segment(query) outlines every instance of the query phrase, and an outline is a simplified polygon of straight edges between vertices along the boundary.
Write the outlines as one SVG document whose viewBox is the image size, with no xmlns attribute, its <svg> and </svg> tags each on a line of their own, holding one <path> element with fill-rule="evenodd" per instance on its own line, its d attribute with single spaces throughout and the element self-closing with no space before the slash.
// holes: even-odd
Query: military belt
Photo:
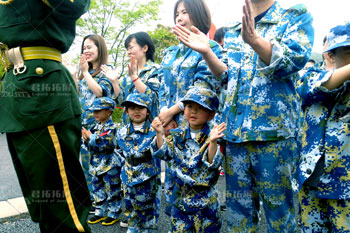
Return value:
<svg viewBox="0 0 350 233">
<path fill-rule="evenodd" d="M 6 56 L 10 64 L 14 66 L 13 72 L 14 76 L 25 72 L 26 70 L 26 66 L 23 62 L 29 60 L 41 59 L 52 60 L 60 62 L 62 62 L 62 58 L 61 53 L 60 51 L 54 48 L 47 47 L 41 46 L 36 46 L 32 47 L 18 47 L 10 49 L 5 51 Z"/>
<path fill-rule="evenodd" d="M 129 165 L 136 166 L 142 163 L 144 163 L 148 162 L 152 160 L 152 156 L 150 150 L 149 150 L 145 152 L 144 152 L 142 157 L 137 158 L 133 157 L 125 157 L 125 159 Z"/>
<path fill-rule="evenodd" d="M 176 183 L 177 189 L 178 194 L 182 197 L 184 197 L 188 194 L 192 192 L 199 193 L 206 191 L 209 191 L 211 187 L 209 186 L 197 185 L 191 186 L 187 184 L 179 185 L 181 184 Z"/>
</svg>

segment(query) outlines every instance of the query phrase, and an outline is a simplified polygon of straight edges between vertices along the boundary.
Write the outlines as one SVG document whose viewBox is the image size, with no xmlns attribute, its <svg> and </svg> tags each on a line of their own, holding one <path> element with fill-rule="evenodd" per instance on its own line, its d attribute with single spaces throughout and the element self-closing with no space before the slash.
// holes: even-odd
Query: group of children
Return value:
<svg viewBox="0 0 350 233">
<path fill-rule="evenodd" d="M 121 216 L 122 197 L 121 190 L 124 192 L 125 214 L 128 218 L 128 232 L 155 232 L 159 215 L 161 187 L 160 171 L 161 173 L 160 159 L 168 161 L 173 160 L 172 172 L 175 185 L 172 195 L 171 218 L 172 232 L 182 232 L 186 229 L 196 229 L 196 231 L 219 232 L 221 225 L 217 195 L 215 185 L 218 179 L 220 167 L 223 157 L 218 148 L 217 139 L 224 137 L 223 132 L 226 128 L 224 122 L 210 130 L 208 123 L 214 116 L 219 104 L 219 100 L 213 91 L 204 88 L 192 87 L 182 100 L 184 104 L 184 116 L 187 122 L 186 126 L 171 130 L 164 143 L 164 130 L 158 117 L 151 121 L 150 112 L 152 100 L 146 95 L 141 93 L 130 94 L 122 104 L 129 119 L 129 123 L 118 129 L 111 119 L 112 112 L 115 107 L 114 100 L 107 97 L 96 98 L 91 108 L 95 118 L 98 123 L 89 130 L 83 129 L 82 134 L 86 144 L 92 154 L 89 170 L 93 177 L 92 183 L 95 211 L 95 215 L 88 220 L 91 225 L 102 221 L 102 225 L 111 225 L 120 220 Z"/>
<path fill-rule="evenodd" d="M 302 232 L 350 232 L 349 196 L 349 157 L 347 147 L 349 143 L 349 132 L 348 95 L 350 32 L 349 24 L 334 27 L 328 37 L 327 53 L 336 66 L 334 70 L 329 71 L 310 68 L 301 78 L 297 73 L 311 52 L 313 41 L 312 17 L 302 5 L 284 9 L 276 2 L 271 0 L 252 1 L 246 0 L 244 10 L 245 16 L 242 25 L 234 25 L 225 29 L 225 47 L 229 52 L 222 51 L 219 45 L 207 39 L 204 34 L 208 25 L 196 22 L 197 17 L 206 15 L 207 9 L 196 7 L 192 4 L 204 5 L 202 1 L 178 1 L 175 5 L 174 20 L 177 25 L 172 29 L 182 43 L 167 49 L 160 69 L 152 65 L 147 57 L 147 49 L 153 47 L 139 42 L 143 35 L 136 35 L 127 42 L 128 52 L 130 57 L 129 74 L 120 84 L 116 75 L 108 75 L 113 70 L 106 67 L 102 68 L 104 75 L 111 81 L 117 102 L 125 107 L 122 127 L 117 129 L 110 119 L 111 112 L 114 108 L 114 101 L 108 97 L 96 98 L 90 110 L 98 123 L 89 130 L 82 131 L 85 146 L 91 153 L 89 173 L 93 175 L 91 188 L 96 210 L 89 223 L 115 224 L 121 217 L 121 201 L 123 195 L 128 225 L 128 232 L 155 232 L 159 215 L 161 190 L 160 173 L 160 161 L 165 160 L 167 165 L 164 192 L 167 206 L 165 211 L 171 218 L 171 232 L 219 232 L 221 227 L 219 207 L 215 185 L 218 179 L 221 162 L 225 168 L 228 232 L 243 232 L 258 231 L 259 213 L 262 207 L 265 211 L 268 230 L 272 232 L 295 232 L 297 228 L 295 217 L 292 188 L 299 194 Z M 253 35 L 248 35 L 252 25 L 257 25 Z M 262 43 L 257 46 L 251 38 L 255 36 Z M 138 62 L 146 69 L 138 73 Z M 304 119 L 300 119 L 301 111 L 300 106 L 301 100 Z M 210 123 L 218 109 L 220 114 Z M 253 7 L 256 12 L 256 17 L 251 17 Z M 266 21 L 279 23 L 266 25 Z M 289 38 L 299 38 L 297 43 Z M 215 94 L 220 92 L 220 102 Z M 217 141 L 222 138 L 222 142 L 220 147 Z"/>
</svg>

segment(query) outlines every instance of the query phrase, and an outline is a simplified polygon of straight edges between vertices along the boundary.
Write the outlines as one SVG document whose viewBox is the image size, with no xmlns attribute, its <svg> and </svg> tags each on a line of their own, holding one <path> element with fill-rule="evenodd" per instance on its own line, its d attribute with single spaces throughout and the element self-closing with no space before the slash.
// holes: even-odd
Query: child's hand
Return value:
<svg viewBox="0 0 350 233">
<path fill-rule="evenodd" d="M 108 66 L 104 64 L 100 66 L 102 67 L 101 68 L 102 72 L 112 83 L 120 81 L 118 79 L 118 77 L 119 75 L 116 69 L 113 69 Z"/>
<path fill-rule="evenodd" d="M 83 126 L 82 131 L 82 136 L 84 140 L 84 141 L 88 141 L 89 140 L 92 133 L 90 132 L 92 131 L 86 130 Z"/>
<path fill-rule="evenodd" d="M 214 126 L 210 133 L 210 142 L 213 143 L 211 142 L 215 142 L 218 140 L 216 139 L 222 138 L 225 134 L 222 133 L 226 130 L 226 123 L 222 123 L 218 125 L 216 125 Z"/>
<path fill-rule="evenodd" d="M 156 132 L 157 133 L 162 133 L 162 124 L 158 117 L 157 117 L 153 120 L 152 125 L 152 126 Z"/>
</svg>

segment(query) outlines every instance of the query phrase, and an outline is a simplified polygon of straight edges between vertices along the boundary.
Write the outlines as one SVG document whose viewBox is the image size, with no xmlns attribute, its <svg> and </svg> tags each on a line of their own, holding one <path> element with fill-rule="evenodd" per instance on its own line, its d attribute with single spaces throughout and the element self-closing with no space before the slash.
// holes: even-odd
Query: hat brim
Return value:
<svg viewBox="0 0 350 233">
<path fill-rule="evenodd" d="M 332 46 L 326 49 L 324 52 L 328 52 L 337 48 L 343 47 L 347 47 L 350 46 L 350 41 L 345 41 L 340 43 L 339 43 Z"/>
<path fill-rule="evenodd" d="M 216 110 L 211 109 L 209 106 L 205 105 L 204 105 L 201 103 L 195 100 L 191 100 L 187 99 L 188 100 L 182 100 L 181 103 L 182 101 L 185 105 L 187 102 L 194 102 L 207 109 L 207 110 L 215 112 Z"/>
<path fill-rule="evenodd" d="M 148 107 L 144 104 L 138 102 L 130 101 L 125 101 L 120 104 L 125 107 L 126 107 L 130 105 L 136 105 L 140 106 L 145 107 L 148 109 Z"/>
</svg>

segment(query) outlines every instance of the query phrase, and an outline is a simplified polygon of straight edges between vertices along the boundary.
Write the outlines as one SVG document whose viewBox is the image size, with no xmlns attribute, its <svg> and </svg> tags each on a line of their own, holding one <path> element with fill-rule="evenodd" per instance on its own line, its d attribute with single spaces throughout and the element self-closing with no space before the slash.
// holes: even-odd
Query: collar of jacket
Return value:
<svg viewBox="0 0 350 233">
<path fill-rule="evenodd" d="M 208 137 L 210 132 L 208 124 L 206 123 L 205 125 L 196 136 L 195 141 L 199 144 L 201 144 L 205 142 Z M 184 141 L 188 139 L 191 139 L 191 133 L 189 125 L 185 126 L 183 132 L 181 139 L 183 139 L 180 141 Z"/>
<path fill-rule="evenodd" d="M 146 134 L 148 134 L 151 125 L 149 120 L 147 119 L 144 124 L 142 128 L 138 132 Z M 135 132 L 135 130 L 132 123 L 133 122 L 129 122 L 127 126 L 127 135 L 129 135 Z"/>
</svg>

